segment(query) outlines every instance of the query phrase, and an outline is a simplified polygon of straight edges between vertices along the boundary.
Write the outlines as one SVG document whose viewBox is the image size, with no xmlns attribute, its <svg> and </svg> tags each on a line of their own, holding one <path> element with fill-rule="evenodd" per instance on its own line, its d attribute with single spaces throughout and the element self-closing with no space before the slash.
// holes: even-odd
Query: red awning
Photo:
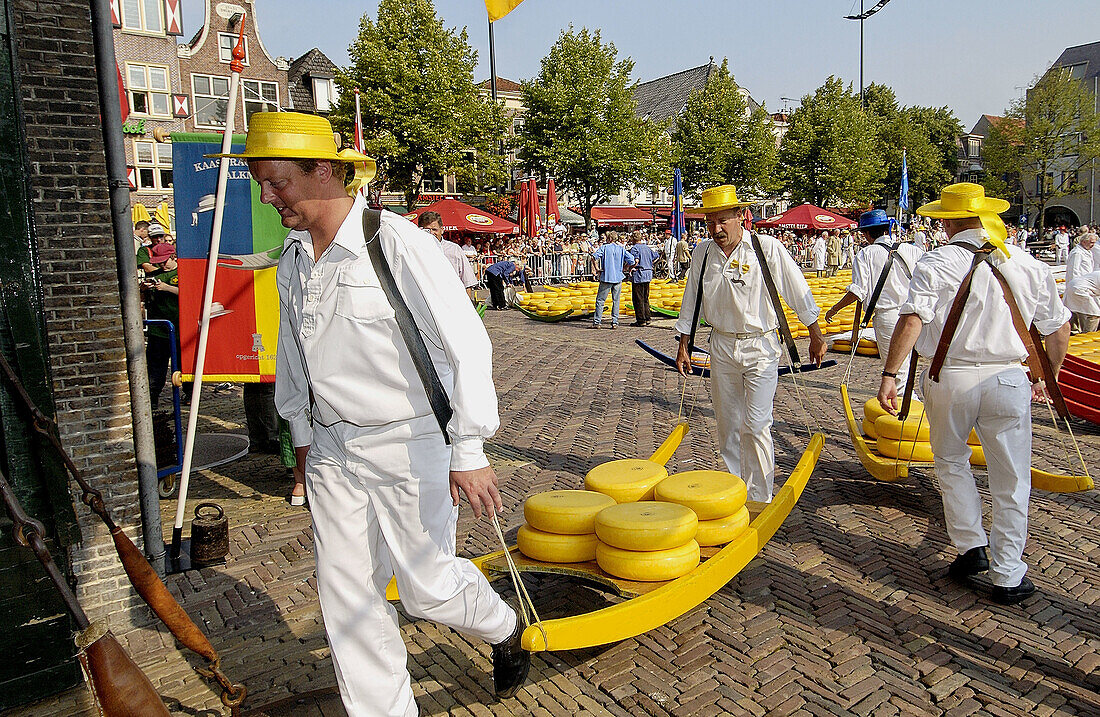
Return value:
<svg viewBox="0 0 1100 717">
<path fill-rule="evenodd" d="M 856 226 L 856 222 L 846 217 L 810 204 L 803 204 L 788 210 L 779 216 L 756 223 L 758 227 L 768 228 L 781 227 L 789 229 L 813 229 L 817 230 L 850 228 Z"/>
<path fill-rule="evenodd" d="M 422 213 L 433 210 L 441 215 L 445 232 L 461 231 L 500 234 L 515 234 L 519 232 L 518 225 L 506 219 L 501 218 L 454 199 L 446 198 L 403 215 L 414 223 Z"/>
<path fill-rule="evenodd" d="M 591 218 L 598 227 L 631 226 L 649 224 L 653 222 L 652 214 L 631 205 L 624 206 L 598 206 L 592 208 Z"/>
<path fill-rule="evenodd" d="M 672 208 L 658 208 L 657 213 L 658 217 L 666 221 L 671 220 L 671 216 Z M 684 215 L 685 219 L 696 220 L 706 220 L 706 215 L 702 213 L 697 213 L 689 211 L 685 211 Z"/>
</svg>

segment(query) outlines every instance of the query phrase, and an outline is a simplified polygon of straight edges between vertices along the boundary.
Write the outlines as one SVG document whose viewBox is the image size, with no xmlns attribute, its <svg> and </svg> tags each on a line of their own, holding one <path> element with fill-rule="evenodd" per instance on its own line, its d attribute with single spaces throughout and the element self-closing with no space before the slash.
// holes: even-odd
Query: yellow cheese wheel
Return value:
<svg viewBox="0 0 1100 717">
<path fill-rule="evenodd" d="M 929 438 L 929 421 L 923 412 L 911 412 L 903 424 L 897 417 L 888 414 L 877 418 L 874 423 L 875 437 L 895 440 L 901 440 L 927 442 Z"/>
<path fill-rule="evenodd" d="M 619 504 L 652 499 L 654 486 L 669 476 L 664 466 L 649 460 L 639 459 L 624 459 L 611 461 L 597 466 L 586 475 L 585 488 L 590 491 L 595 491 L 611 497 Z"/>
<path fill-rule="evenodd" d="M 895 458 L 905 461 L 933 462 L 933 454 L 930 444 L 926 442 L 900 441 L 879 437 L 876 444 L 878 453 L 884 457 Z"/>
<path fill-rule="evenodd" d="M 979 445 L 970 445 L 971 453 L 970 463 L 973 465 L 983 466 L 987 465 L 985 456 L 984 455 L 984 449 Z"/>
<path fill-rule="evenodd" d="M 596 534 L 572 535 L 555 534 L 537 530 L 528 525 L 521 525 L 517 535 L 517 544 L 521 553 L 529 558 L 550 563 L 571 563 L 595 560 L 597 540 Z"/>
<path fill-rule="evenodd" d="M 694 511 L 701 521 L 730 516 L 746 504 L 747 491 L 745 483 L 738 477 L 726 472 L 701 470 L 681 473 L 671 476 L 657 485 L 654 492 L 655 499 L 683 505 Z"/>
<path fill-rule="evenodd" d="M 591 491 L 569 490 L 556 490 L 533 495 L 524 502 L 524 516 L 528 524 L 538 530 L 555 534 L 576 535 L 594 533 L 594 521 L 597 514 L 602 510 L 614 504 L 614 500 L 603 494 Z"/>
<path fill-rule="evenodd" d="M 876 396 L 865 402 L 863 409 L 864 418 L 872 424 L 879 416 L 890 415 L 880 404 Z M 915 416 L 923 412 L 924 408 L 922 403 L 914 398 L 911 403 L 910 416 Z M 901 405 L 901 398 L 899 395 L 898 402 L 899 410 Z"/>
<path fill-rule="evenodd" d="M 614 576 L 632 581 L 664 581 L 678 578 L 692 571 L 700 563 L 700 551 L 698 543 L 692 540 L 686 544 L 665 550 L 645 552 L 624 550 L 599 542 L 596 548 L 596 560 L 601 569 Z"/>
<path fill-rule="evenodd" d="M 635 551 L 658 551 L 680 546 L 695 537 L 698 523 L 695 513 L 682 505 L 655 501 L 617 504 L 600 511 L 595 520 L 595 531 L 601 542 L 621 549 Z"/>
<path fill-rule="evenodd" d="M 864 435 L 870 438 L 877 438 L 874 419 L 869 421 L 865 416 L 862 422 L 862 427 Z"/>
<path fill-rule="evenodd" d="M 699 521 L 695 540 L 702 547 L 722 545 L 732 541 L 741 535 L 748 528 L 750 517 L 747 507 L 743 506 L 738 512 L 726 517 Z"/>
</svg>

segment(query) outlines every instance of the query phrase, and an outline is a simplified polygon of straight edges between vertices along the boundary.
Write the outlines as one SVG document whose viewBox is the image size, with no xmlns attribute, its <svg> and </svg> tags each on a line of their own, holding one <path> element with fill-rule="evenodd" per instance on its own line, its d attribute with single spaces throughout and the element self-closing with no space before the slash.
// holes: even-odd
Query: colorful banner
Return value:
<svg viewBox="0 0 1100 717">
<path fill-rule="evenodd" d="M 275 279 L 276 266 L 287 232 L 275 210 L 259 201 L 259 186 L 251 180 L 245 161 L 233 159 L 230 167 L 220 251 L 217 270 L 204 375 L 204 381 L 273 382 L 279 322 L 279 302 Z M 193 376 L 213 220 L 219 161 L 202 156 L 220 151 L 221 135 L 214 133 L 173 133 L 174 204 L 177 233 L 177 255 L 179 264 L 181 365 L 185 378 Z M 232 152 L 244 151 L 244 136 L 235 136 Z"/>
<path fill-rule="evenodd" d="M 490 23 L 494 22 L 502 18 L 508 14 L 520 4 L 524 0 L 486 0 L 486 7 Z"/>
</svg>

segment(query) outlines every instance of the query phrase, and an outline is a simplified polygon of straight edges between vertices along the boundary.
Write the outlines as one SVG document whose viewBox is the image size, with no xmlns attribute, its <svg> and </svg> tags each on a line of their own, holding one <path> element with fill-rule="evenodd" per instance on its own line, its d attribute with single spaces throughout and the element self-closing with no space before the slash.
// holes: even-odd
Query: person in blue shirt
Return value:
<svg viewBox="0 0 1100 717">
<path fill-rule="evenodd" d="M 631 274 L 632 288 L 632 300 L 635 316 L 635 326 L 645 326 L 651 324 L 651 313 L 649 301 L 649 295 L 650 283 L 653 278 L 653 267 L 657 254 L 646 242 L 642 232 L 636 231 L 632 236 L 632 245 L 628 253 L 635 261 Z"/>
<path fill-rule="evenodd" d="M 593 253 L 599 285 L 596 301 L 596 307 L 591 328 L 600 328 L 602 316 L 608 293 L 612 294 L 612 329 L 618 328 L 621 291 L 621 284 L 625 277 L 624 266 L 634 266 L 635 260 L 620 241 L 618 232 L 609 232 L 608 241 Z"/>
<path fill-rule="evenodd" d="M 504 282 L 517 272 L 522 278 L 525 269 L 522 262 L 517 263 L 507 260 L 503 260 L 490 265 L 486 270 L 486 280 L 490 292 L 492 308 L 496 310 L 505 310 L 507 306 L 504 289 Z"/>
</svg>

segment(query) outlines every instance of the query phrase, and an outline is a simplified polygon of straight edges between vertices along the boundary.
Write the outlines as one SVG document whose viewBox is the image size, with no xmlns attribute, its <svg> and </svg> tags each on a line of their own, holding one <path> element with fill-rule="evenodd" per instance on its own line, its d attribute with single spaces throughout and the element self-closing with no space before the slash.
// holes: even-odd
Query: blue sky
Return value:
<svg viewBox="0 0 1100 717">
<path fill-rule="evenodd" d="M 735 79 L 773 112 L 811 92 L 831 73 L 859 86 L 859 23 L 842 19 L 860 8 L 856 0 L 527 0 L 495 26 L 498 76 L 517 80 L 532 77 L 561 30 L 571 24 L 601 30 L 604 39 L 635 61 L 634 80 L 644 81 L 728 56 Z M 1068 46 L 1100 41 L 1100 2 L 1087 0 L 894 0 L 864 24 L 864 81 L 891 85 L 904 105 L 949 105 L 968 130 L 983 113 L 998 114 Z M 342 66 L 364 12 L 376 14 L 377 1 L 317 0 L 257 0 L 258 24 L 266 47 L 271 54 L 295 57 L 316 46 Z M 479 53 L 478 81 L 490 75 L 486 12 L 482 0 L 436 0 L 437 11 L 448 27 L 468 27 L 471 44 Z M 202 23 L 203 2 L 184 0 L 185 35 L 189 37 Z"/>
</svg>

